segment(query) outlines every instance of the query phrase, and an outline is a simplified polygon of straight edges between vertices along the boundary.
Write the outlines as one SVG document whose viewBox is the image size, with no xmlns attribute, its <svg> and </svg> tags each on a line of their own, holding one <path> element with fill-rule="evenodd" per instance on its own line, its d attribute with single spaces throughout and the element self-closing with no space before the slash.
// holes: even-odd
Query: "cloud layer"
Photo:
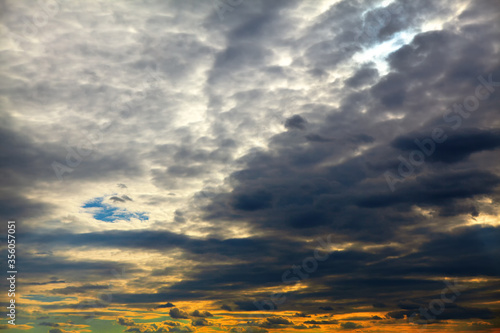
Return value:
<svg viewBox="0 0 500 333">
<path fill-rule="evenodd" d="M 444 331 L 492 331 L 500 326 L 498 297 L 500 293 L 500 203 L 500 119 L 497 112 L 500 99 L 500 8 L 497 1 L 321 1 L 317 2 L 244 0 L 232 1 L 55 2 L 47 0 L 32 4 L 13 1 L 1 2 L 2 56 L 0 94 L 1 181 L 0 214 L 3 220 L 17 220 L 19 244 L 18 264 L 25 280 L 19 284 L 20 323 L 35 332 L 97 331 L 136 332 L 243 332 L 364 330 L 409 331 L 428 324 Z"/>
</svg>

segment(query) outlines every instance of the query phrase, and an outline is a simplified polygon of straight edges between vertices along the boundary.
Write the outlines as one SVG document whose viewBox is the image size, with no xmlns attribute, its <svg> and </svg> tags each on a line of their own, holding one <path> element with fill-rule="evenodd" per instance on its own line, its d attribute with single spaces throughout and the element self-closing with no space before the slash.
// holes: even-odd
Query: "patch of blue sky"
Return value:
<svg viewBox="0 0 500 333">
<path fill-rule="evenodd" d="M 113 206 L 107 203 L 103 203 L 105 197 L 99 197 L 88 201 L 81 207 L 83 208 L 92 210 L 93 216 L 96 220 L 107 222 L 114 222 L 118 220 L 122 220 L 129 221 L 133 218 L 138 219 L 142 221 L 149 220 L 149 218 L 145 212 L 131 212 L 119 207 Z"/>
</svg>

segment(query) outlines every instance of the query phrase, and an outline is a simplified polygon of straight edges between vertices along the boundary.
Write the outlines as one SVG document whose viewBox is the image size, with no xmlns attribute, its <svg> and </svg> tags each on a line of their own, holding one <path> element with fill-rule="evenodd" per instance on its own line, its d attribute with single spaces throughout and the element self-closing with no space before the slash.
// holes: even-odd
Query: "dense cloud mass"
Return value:
<svg viewBox="0 0 500 333">
<path fill-rule="evenodd" d="M 496 332 L 500 327 L 500 3 L 496 0 L 473 1 L 345 0 L 298 1 L 232 0 L 186 1 L 8 1 L 0 2 L 2 36 L 0 100 L 0 210 L 2 234 L 7 234 L 7 220 L 16 220 L 16 264 L 23 277 L 16 283 L 17 327 L 12 329 L 4 315 L 0 328 L 38 332 L 220 332 L 259 333 L 285 331 L 320 332 L 347 331 L 418 331 L 424 327 L 445 332 Z"/>
</svg>

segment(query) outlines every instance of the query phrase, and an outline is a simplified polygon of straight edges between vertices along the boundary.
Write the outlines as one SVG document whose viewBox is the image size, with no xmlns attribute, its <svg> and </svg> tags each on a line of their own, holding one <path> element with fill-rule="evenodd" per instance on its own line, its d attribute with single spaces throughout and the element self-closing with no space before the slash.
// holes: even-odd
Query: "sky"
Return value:
<svg viewBox="0 0 500 333">
<path fill-rule="evenodd" d="M 317 332 L 500 332 L 500 2 L 496 0 L 467 1 L 463 0 L 319 0 L 315 1 L 249 0 L 26 1 L 4 0 L 0 2 L 0 199 L 2 271 L 7 272 L 7 221 L 16 220 L 16 326 L 10 325 L 6 314 L 8 281 L 2 278 L 0 331 L 37 333 L 98 332 L 229 332 L 234 333 Z"/>
</svg>

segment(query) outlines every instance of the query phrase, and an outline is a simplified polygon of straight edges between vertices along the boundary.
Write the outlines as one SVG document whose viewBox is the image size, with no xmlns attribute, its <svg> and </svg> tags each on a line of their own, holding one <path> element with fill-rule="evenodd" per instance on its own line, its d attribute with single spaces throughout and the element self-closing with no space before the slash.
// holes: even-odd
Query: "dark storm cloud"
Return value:
<svg viewBox="0 0 500 333">
<path fill-rule="evenodd" d="M 145 303 L 148 307 L 153 303 L 158 303 L 163 302 L 167 299 L 178 300 L 196 300 L 204 296 L 206 294 L 197 292 L 187 293 L 184 290 L 183 292 L 155 293 L 113 293 L 109 294 L 110 304 L 124 304 L 136 306 L 138 304 Z M 177 311 L 173 312 L 177 314 Z"/>
<path fill-rule="evenodd" d="M 195 311 L 191 313 L 191 316 L 196 317 L 203 317 L 201 318 L 209 317 L 213 317 L 213 316 L 210 312 L 206 311 L 195 310 Z"/>
<path fill-rule="evenodd" d="M 38 323 L 37 325 L 44 326 L 54 327 L 58 327 L 61 325 L 57 323 L 44 322 L 40 322 L 42 323 Z"/>
<path fill-rule="evenodd" d="M 80 310 L 91 309 L 101 309 L 106 308 L 110 305 L 106 302 L 102 302 L 98 300 L 87 300 L 76 303 L 70 304 L 57 304 L 43 305 L 40 307 L 47 310 L 70 309 L 76 309 Z"/>
<path fill-rule="evenodd" d="M 384 308 L 387 306 L 383 303 L 374 303 L 373 306 L 375 308 Z"/>
<path fill-rule="evenodd" d="M 227 305 L 228 304 L 223 304 L 221 307 L 221 309 L 228 311 L 232 311 L 232 310 L 231 306 Z"/>
<path fill-rule="evenodd" d="M 23 219 L 31 218 L 39 216 L 49 211 L 52 205 L 45 203 L 38 202 L 34 200 L 18 195 L 11 191 L 6 191 L 2 190 L 0 193 L 0 213 L 3 220 L 19 220 L 21 224 Z"/>
<path fill-rule="evenodd" d="M 101 290 L 105 290 L 110 288 L 110 286 L 104 285 L 97 285 L 85 284 L 87 285 L 77 286 L 71 286 L 63 288 L 53 289 L 49 292 L 56 294 L 61 294 L 65 295 L 78 294 L 88 293 L 90 291 Z"/>
<path fill-rule="evenodd" d="M 305 324 L 322 325 L 327 325 L 338 324 L 338 320 L 309 320 L 304 322 Z"/>
<path fill-rule="evenodd" d="M 288 129 L 294 129 L 292 128 L 303 130 L 305 129 L 307 122 L 304 118 L 299 115 L 295 115 L 285 120 L 285 127 Z"/>
<path fill-rule="evenodd" d="M 407 90 L 406 86 L 408 82 L 405 76 L 395 73 L 391 73 L 384 77 L 376 84 L 371 88 L 371 92 L 375 98 L 379 99 L 383 106 L 389 109 L 398 107 L 402 106 L 405 101 Z"/>
<path fill-rule="evenodd" d="M 39 285 L 56 284 L 65 283 L 65 281 L 63 280 L 51 280 L 53 281 L 41 282 L 37 282 L 25 283 L 28 285 Z"/>
<path fill-rule="evenodd" d="M 321 310 L 326 311 L 333 311 L 333 308 L 330 306 L 323 306 L 318 308 Z"/>
<path fill-rule="evenodd" d="M 300 251 L 305 251 L 305 246 L 298 242 L 291 240 L 287 241 L 283 239 L 278 243 L 274 243 L 274 238 L 245 238 L 223 239 L 209 238 L 211 239 L 199 239 L 166 231 L 162 232 L 158 231 L 149 231 L 113 231 L 105 232 L 73 234 L 69 233 L 59 234 L 58 237 L 54 237 L 50 246 L 90 246 L 99 247 L 122 248 L 126 247 L 131 248 L 165 251 L 179 248 L 187 251 L 186 255 L 193 255 L 194 258 L 203 256 L 207 260 L 216 258 L 213 256 L 232 257 L 243 259 L 250 259 L 256 256 L 263 257 L 267 254 L 272 253 L 275 255 L 285 255 L 292 247 Z M 24 239 L 34 245 L 43 247 L 47 236 L 43 234 L 25 233 Z"/>
<path fill-rule="evenodd" d="M 483 162 L 457 170 L 445 170 L 428 165 L 423 166 L 417 179 L 408 179 L 397 194 L 391 195 L 380 173 L 390 168 L 392 162 L 397 167 L 397 151 L 391 150 L 391 144 L 404 152 L 414 148 L 405 137 L 394 133 L 428 132 L 437 122 L 435 112 L 452 105 L 439 102 L 440 97 L 459 102 L 472 93 L 479 82 L 475 78 L 480 75 L 487 76 L 495 66 L 495 50 L 479 38 L 479 30 L 493 40 L 498 37 L 497 24 L 491 19 L 482 25 L 482 30 L 469 28 L 470 34 L 462 35 L 449 31 L 433 31 L 417 35 L 409 45 L 403 46 L 389 57 L 391 72 L 382 77 L 364 92 L 346 94 L 340 110 L 331 110 L 324 125 L 309 121 L 307 128 L 315 129 L 315 133 L 307 133 L 305 138 L 311 142 L 322 142 L 325 146 L 307 146 L 292 133 L 281 133 L 272 139 L 269 153 L 254 153 L 245 157 L 246 168 L 233 174 L 235 186 L 233 192 L 217 196 L 206 209 L 208 218 L 240 220 L 251 218 L 255 228 L 293 230 L 286 227 L 341 231 L 359 239 L 374 236 L 372 231 L 362 235 L 358 230 L 386 230 L 385 240 L 397 235 L 394 228 L 412 223 L 425 222 L 425 218 L 400 209 L 409 209 L 411 205 L 436 206 L 443 216 L 452 216 L 467 213 L 478 215 L 478 210 L 465 201 L 484 195 L 495 195 L 498 190 L 498 175 Z M 493 103 L 500 96 L 496 92 L 481 104 L 481 109 L 467 119 L 468 127 L 450 133 L 449 138 L 431 158 L 438 161 L 455 161 L 476 157 L 475 153 L 492 151 L 497 145 L 497 129 L 489 128 L 488 119 L 494 119 Z M 420 20 L 430 13 L 443 13 L 447 11 L 443 4 L 435 3 L 428 7 L 405 3 L 402 15 L 394 17 L 389 25 L 381 29 L 380 39 Z M 243 198 L 254 198 L 255 189 L 264 189 L 272 200 L 260 201 L 255 197 L 252 209 L 243 215 L 234 204 Z M 364 144 L 377 144 L 363 152 L 360 157 L 350 158 L 329 169 L 322 166 L 326 160 L 334 160 Z M 358 140 L 356 145 L 346 144 L 345 128 L 356 129 L 371 140 Z M 347 12 L 357 13 L 356 6 L 341 2 L 331 11 L 340 17 Z M 355 81 L 366 76 L 377 81 L 376 72 L 360 69 L 351 79 Z M 382 115 L 393 111 L 404 115 L 400 121 L 384 120 Z M 336 133 L 334 141 L 330 144 L 323 133 Z M 371 116 L 361 116 L 359 112 L 364 107 Z M 457 74 L 466 79 L 465 84 L 457 80 Z M 363 210 L 366 208 L 386 209 L 385 211 Z M 409 20 L 409 14 L 417 14 Z M 315 29 L 323 29 L 319 23 Z"/>
<path fill-rule="evenodd" d="M 352 251 L 333 252 L 327 261 L 322 262 L 316 271 L 306 275 L 309 287 L 298 292 L 286 293 L 288 302 L 281 306 L 285 309 L 292 309 L 299 304 L 320 298 L 338 302 L 365 299 L 364 304 L 368 306 L 382 297 L 392 305 L 385 305 L 386 308 L 394 308 L 413 309 L 417 304 L 421 306 L 438 297 L 446 285 L 438 280 L 434 280 L 434 276 L 499 276 L 500 272 L 493 259 L 499 255 L 498 228 L 469 227 L 458 231 L 452 236 L 445 234 L 436 235 L 433 240 L 423 244 L 411 254 L 399 255 L 397 259 L 385 259 L 391 254 L 392 258 L 398 252 L 382 252 L 371 254 Z M 213 300 L 220 297 L 220 290 L 224 290 L 232 304 L 241 311 L 254 311 L 258 310 L 254 302 L 265 299 L 256 298 L 247 300 L 238 299 L 238 295 L 246 290 L 264 286 L 288 286 L 282 279 L 283 273 L 307 254 L 299 254 L 296 261 L 290 260 L 288 264 L 281 267 L 275 264 L 271 266 L 258 262 L 259 258 L 255 258 L 251 265 L 252 269 L 247 269 L 248 265 L 214 265 L 198 268 L 188 274 L 189 279 L 158 290 L 155 294 L 112 294 L 112 303 L 136 303 L 159 302 L 167 299 L 182 301 L 195 299 L 201 295 Z M 492 285 L 484 289 L 474 288 L 460 296 L 461 301 L 472 301 L 471 296 L 492 298 L 491 290 L 496 287 Z M 312 303 L 304 308 L 317 312 L 317 306 Z M 468 247 L 461 247 L 463 251 L 456 251 L 458 244 L 468 244 Z M 422 292 L 428 296 L 424 298 L 417 296 Z M 422 277 L 410 279 L 406 276 L 417 276 Z M 287 261 L 278 257 L 280 263 Z M 225 304 L 226 310 L 233 307 Z M 333 308 L 322 307 L 325 310 Z M 269 296 L 262 293 L 262 297 Z M 350 277 L 344 278 L 347 273 Z"/>
<path fill-rule="evenodd" d="M 345 82 L 349 87 L 356 88 L 372 83 L 377 79 L 379 74 L 377 69 L 369 65 L 367 65 L 360 69 L 351 77 L 345 81 Z"/>
<path fill-rule="evenodd" d="M 491 319 L 496 318 L 494 314 L 490 309 L 486 308 L 470 308 L 457 306 L 452 304 L 453 305 L 448 305 L 444 308 L 443 312 L 434 316 L 432 321 L 447 320 L 460 319 Z M 401 311 L 389 312 L 387 315 L 392 318 L 401 319 L 405 316 L 409 317 L 416 313 L 420 313 L 417 311 L 408 310 L 410 311 Z M 423 316 L 421 320 L 425 320 Z"/>
<path fill-rule="evenodd" d="M 235 209 L 242 210 L 250 211 L 262 209 L 270 207 L 272 199 L 272 194 L 264 190 L 259 190 L 255 192 L 250 194 L 243 194 L 235 197 L 235 201 L 233 205 Z"/>
<path fill-rule="evenodd" d="M 83 282 L 99 282 L 108 283 L 109 280 L 117 278 L 116 273 L 124 270 L 130 274 L 141 271 L 132 265 L 112 261 L 86 260 L 75 260 L 62 256 L 53 256 L 41 255 L 35 256 L 25 253 L 22 257 L 18 258 L 19 265 L 23 265 L 26 278 L 36 281 L 40 279 L 50 278 L 53 281 L 45 283 L 64 283 L 53 277 L 54 271 L 53 267 L 57 266 L 59 278 L 63 278 L 67 281 L 69 280 Z M 79 287 L 56 288 L 54 293 L 59 293 L 59 291 L 63 294 L 71 290 L 78 292 L 106 290 L 108 288 L 99 284 L 93 284 L 88 283 Z"/>
<path fill-rule="evenodd" d="M 260 326 L 266 328 L 285 328 L 288 326 L 294 325 L 295 324 L 291 321 L 283 317 L 270 317 L 265 319 L 261 324 L 260 322 Z"/>
<path fill-rule="evenodd" d="M 29 199 L 22 195 L 24 187 L 31 186 L 33 181 L 40 179 L 51 177 L 54 175 L 49 165 L 57 155 L 53 154 L 41 153 L 36 145 L 26 136 L 12 129 L 13 125 L 12 119 L 2 112 L 0 116 L 2 124 L 0 127 L 0 139 L 2 143 L 0 150 L 0 171 L 2 175 L 2 189 L 0 192 L 0 213 L 4 219 L 19 220 L 30 217 L 39 216 L 51 208 L 50 204 L 42 203 Z"/>
<path fill-rule="evenodd" d="M 154 309 L 165 308 L 175 307 L 175 305 L 169 302 L 166 303 L 158 306 Z"/>
<path fill-rule="evenodd" d="M 363 326 L 359 324 L 357 324 L 353 322 L 345 322 L 340 324 L 341 328 L 344 329 L 348 330 L 349 329 L 358 329 L 363 328 Z"/>
<path fill-rule="evenodd" d="M 191 321 L 191 325 L 194 326 L 209 326 L 213 325 L 212 323 L 204 318 L 196 318 Z"/>
<path fill-rule="evenodd" d="M 381 276 L 385 273 L 390 272 L 392 276 L 402 277 L 407 276 L 476 276 L 480 275 L 493 276 L 498 276 L 500 273 L 498 265 L 494 263 L 494 258 L 499 255 L 500 250 L 496 242 L 500 238 L 499 227 L 476 227 L 457 228 L 452 234 L 440 233 L 432 236 L 428 242 L 423 243 L 415 253 L 405 255 L 400 258 L 372 264 L 369 270 L 372 276 Z M 412 281 L 416 287 L 419 283 L 422 288 L 439 286 L 435 281 Z M 403 279 L 399 281 L 393 281 L 395 289 L 411 281 Z M 361 265 L 366 259 L 375 260 L 376 256 L 369 257 L 365 255 L 356 265 Z M 384 280 L 373 279 L 373 284 L 384 283 Z M 389 253 L 381 253 L 380 256 L 387 256 Z"/>
<path fill-rule="evenodd" d="M 189 315 L 184 311 L 177 308 L 174 308 L 169 311 L 169 315 L 173 318 L 178 319 L 188 319 L 189 317 Z"/>
<path fill-rule="evenodd" d="M 433 162 L 456 163 L 467 159 L 471 154 L 487 150 L 494 150 L 500 147 L 500 130 L 496 129 L 486 130 L 465 128 L 456 131 L 448 136 L 445 142 L 436 145 L 435 151 L 429 151 L 429 161 Z M 393 141 L 392 146 L 403 151 L 409 151 L 419 149 L 422 142 L 430 136 L 420 135 L 398 137 Z"/>
<path fill-rule="evenodd" d="M 309 141 L 316 142 L 328 142 L 333 140 L 331 139 L 329 139 L 317 134 L 309 134 L 304 137 Z"/>
<path fill-rule="evenodd" d="M 438 174 L 417 177 L 416 181 L 409 183 L 393 194 L 385 194 L 382 192 L 360 200 L 357 204 L 362 207 L 368 207 L 372 208 L 390 206 L 402 203 L 410 204 L 431 205 L 444 207 L 452 201 L 459 199 L 472 198 L 478 195 L 493 194 L 500 183 L 500 177 L 492 173 L 478 170 L 473 170 L 464 172 L 448 172 L 445 174 Z"/>
<path fill-rule="evenodd" d="M 136 325 L 134 321 L 127 318 L 126 318 L 121 317 L 117 319 L 117 323 L 120 325 L 125 326 L 132 326 Z"/>
<path fill-rule="evenodd" d="M 256 308 L 255 301 L 253 300 L 235 300 L 234 303 L 240 311 L 257 311 L 259 310 L 257 306 Z M 261 300 L 256 300 L 259 301 Z"/>
</svg>

